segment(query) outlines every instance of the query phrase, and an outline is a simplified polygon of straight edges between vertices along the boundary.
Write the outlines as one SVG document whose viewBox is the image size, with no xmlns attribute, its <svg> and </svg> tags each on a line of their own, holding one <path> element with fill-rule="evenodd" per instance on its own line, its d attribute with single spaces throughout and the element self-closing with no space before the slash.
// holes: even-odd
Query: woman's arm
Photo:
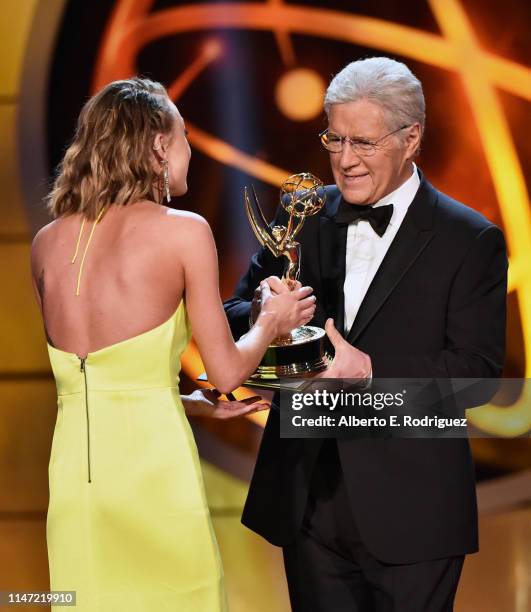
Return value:
<svg viewBox="0 0 531 612">
<path fill-rule="evenodd" d="M 302 288 L 295 291 L 279 295 L 271 295 L 268 285 L 264 282 L 264 294 L 261 313 L 252 329 L 235 344 L 223 308 L 219 292 L 218 260 L 214 239 L 208 223 L 201 217 L 192 213 L 182 213 L 173 219 L 177 221 L 174 237 L 178 255 L 184 270 L 184 290 L 187 310 L 192 326 L 193 334 L 202 357 L 209 380 L 223 394 L 236 388 L 255 371 L 267 347 L 273 339 L 310 320 L 315 308 L 315 299 L 311 294 L 311 288 Z"/>
<path fill-rule="evenodd" d="M 32 284 L 33 291 L 40 311 L 42 312 L 42 299 L 44 287 L 44 273 L 41 262 L 41 252 L 43 248 L 42 242 L 47 226 L 44 226 L 35 236 L 32 242 L 30 256 L 30 261 Z"/>
</svg>

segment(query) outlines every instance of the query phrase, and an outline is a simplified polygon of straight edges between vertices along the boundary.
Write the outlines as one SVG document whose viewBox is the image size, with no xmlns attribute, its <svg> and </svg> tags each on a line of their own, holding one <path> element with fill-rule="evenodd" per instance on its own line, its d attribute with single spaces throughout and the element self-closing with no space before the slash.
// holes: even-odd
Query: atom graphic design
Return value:
<svg viewBox="0 0 531 612">
<path fill-rule="evenodd" d="M 103 37 L 95 69 L 92 90 L 96 91 L 109 82 L 134 75 L 139 54 L 148 44 L 170 35 L 226 29 L 269 31 L 274 34 L 286 70 L 275 91 L 276 103 L 283 114 L 294 121 L 301 121 L 319 114 L 325 85 L 321 76 L 310 69 L 298 67 L 291 37 L 296 34 L 344 42 L 395 54 L 457 73 L 471 108 L 494 187 L 510 253 L 509 292 L 516 292 L 519 306 L 524 346 L 531 346 L 531 215 L 528 195 L 522 169 L 504 112 L 496 88 L 531 101 L 531 70 L 512 61 L 482 50 L 459 0 L 429 0 L 428 4 L 440 28 L 441 35 L 371 17 L 321 8 L 286 3 L 282 0 L 271 0 L 261 3 L 214 3 L 186 4 L 150 13 L 154 0 L 120 1 L 116 4 Z M 248 154 L 187 121 L 190 144 L 200 152 L 223 164 L 237 169 L 268 184 L 279 186 L 294 170 L 281 168 Z M 494 435 L 511 437 L 525 434 L 531 430 L 531 393 L 524 392 L 511 406 L 500 407 L 491 404 L 468 413 L 469 421 L 481 430 Z M 213 38 L 197 57 L 167 88 L 171 98 L 177 102 L 188 87 L 223 51 L 220 43 Z M 183 357 L 183 369 L 194 379 L 203 370 L 197 349 L 192 346 Z M 531 360 L 527 359 L 524 377 L 531 378 Z M 307 95 L 297 97 L 302 90 Z"/>
</svg>

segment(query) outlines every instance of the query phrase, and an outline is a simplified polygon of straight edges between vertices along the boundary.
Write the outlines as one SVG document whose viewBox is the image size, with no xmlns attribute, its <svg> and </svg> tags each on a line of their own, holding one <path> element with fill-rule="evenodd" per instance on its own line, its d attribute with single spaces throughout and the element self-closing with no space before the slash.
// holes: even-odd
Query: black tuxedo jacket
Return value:
<svg viewBox="0 0 531 612">
<path fill-rule="evenodd" d="M 507 259 L 503 232 L 479 213 L 439 192 L 421 175 L 421 185 L 363 300 L 346 340 L 371 356 L 374 377 L 439 378 L 498 377 L 501 373 L 505 349 Z M 467 439 L 409 439 L 338 439 L 338 448 L 352 511 L 364 543 L 374 556 L 387 563 L 407 563 L 474 552 L 478 549 L 477 516 L 474 469 Z M 310 478 L 322 440 L 279 438 L 279 411 L 270 410 L 241 522 L 274 544 L 284 546 L 296 536 L 304 514 Z M 342 197 L 336 186 L 328 186 L 326 207 L 316 216 L 308 218 L 297 239 L 301 244 L 301 283 L 313 287 L 318 303 L 312 324 L 323 326 L 327 317 L 334 317 L 338 329 L 343 332 L 344 309 L 343 292 L 347 227 L 340 228 L 333 219 Z M 248 318 L 254 290 L 267 275 L 281 275 L 283 263 L 263 248 L 254 255 L 250 266 L 225 308 L 235 339 L 248 331 Z M 275 222 L 285 222 L 285 212 L 280 208 Z"/>
</svg>

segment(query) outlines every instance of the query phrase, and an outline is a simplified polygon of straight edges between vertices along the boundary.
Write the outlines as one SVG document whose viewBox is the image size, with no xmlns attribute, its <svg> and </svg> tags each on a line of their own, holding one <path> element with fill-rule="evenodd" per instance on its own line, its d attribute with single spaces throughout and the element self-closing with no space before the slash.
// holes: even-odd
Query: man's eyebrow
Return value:
<svg viewBox="0 0 531 612">
<path fill-rule="evenodd" d="M 353 136 L 349 139 L 356 141 L 367 142 L 371 142 L 375 139 L 369 137 L 357 136 Z M 335 135 L 336 136 L 343 137 L 345 137 L 340 134 L 334 130 L 329 128 L 328 132 Z"/>
</svg>

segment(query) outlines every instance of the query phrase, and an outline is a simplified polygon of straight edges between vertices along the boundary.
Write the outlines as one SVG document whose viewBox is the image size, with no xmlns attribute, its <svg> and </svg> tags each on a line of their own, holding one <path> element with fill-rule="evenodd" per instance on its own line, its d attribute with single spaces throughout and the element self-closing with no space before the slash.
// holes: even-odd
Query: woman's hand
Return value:
<svg viewBox="0 0 531 612">
<path fill-rule="evenodd" d="M 313 317 L 316 306 L 316 300 L 311 287 L 301 287 L 299 282 L 292 291 L 277 277 L 270 277 L 260 283 L 260 314 L 257 321 L 262 317 L 266 317 L 274 321 L 276 332 L 275 336 L 280 336 L 288 334 L 294 329 L 309 322 Z"/>
<path fill-rule="evenodd" d="M 215 389 L 197 389 L 192 394 L 181 396 L 182 401 L 187 415 L 196 416 L 205 416 L 222 420 L 246 415 L 270 408 L 270 403 L 264 400 L 259 396 L 253 396 L 240 401 L 229 399 L 228 401 L 220 400 L 221 393 Z"/>
<path fill-rule="evenodd" d="M 269 286 L 273 295 L 275 295 L 286 292 L 290 290 L 300 289 L 303 285 L 298 281 L 292 281 L 289 287 L 277 277 L 271 276 L 264 280 Z M 260 313 L 262 302 L 262 288 L 261 285 L 255 289 L 253 299 L 251 303 L 251 307 L 250 320 L 252 325 L 256 321 Z"/>
</svg>

